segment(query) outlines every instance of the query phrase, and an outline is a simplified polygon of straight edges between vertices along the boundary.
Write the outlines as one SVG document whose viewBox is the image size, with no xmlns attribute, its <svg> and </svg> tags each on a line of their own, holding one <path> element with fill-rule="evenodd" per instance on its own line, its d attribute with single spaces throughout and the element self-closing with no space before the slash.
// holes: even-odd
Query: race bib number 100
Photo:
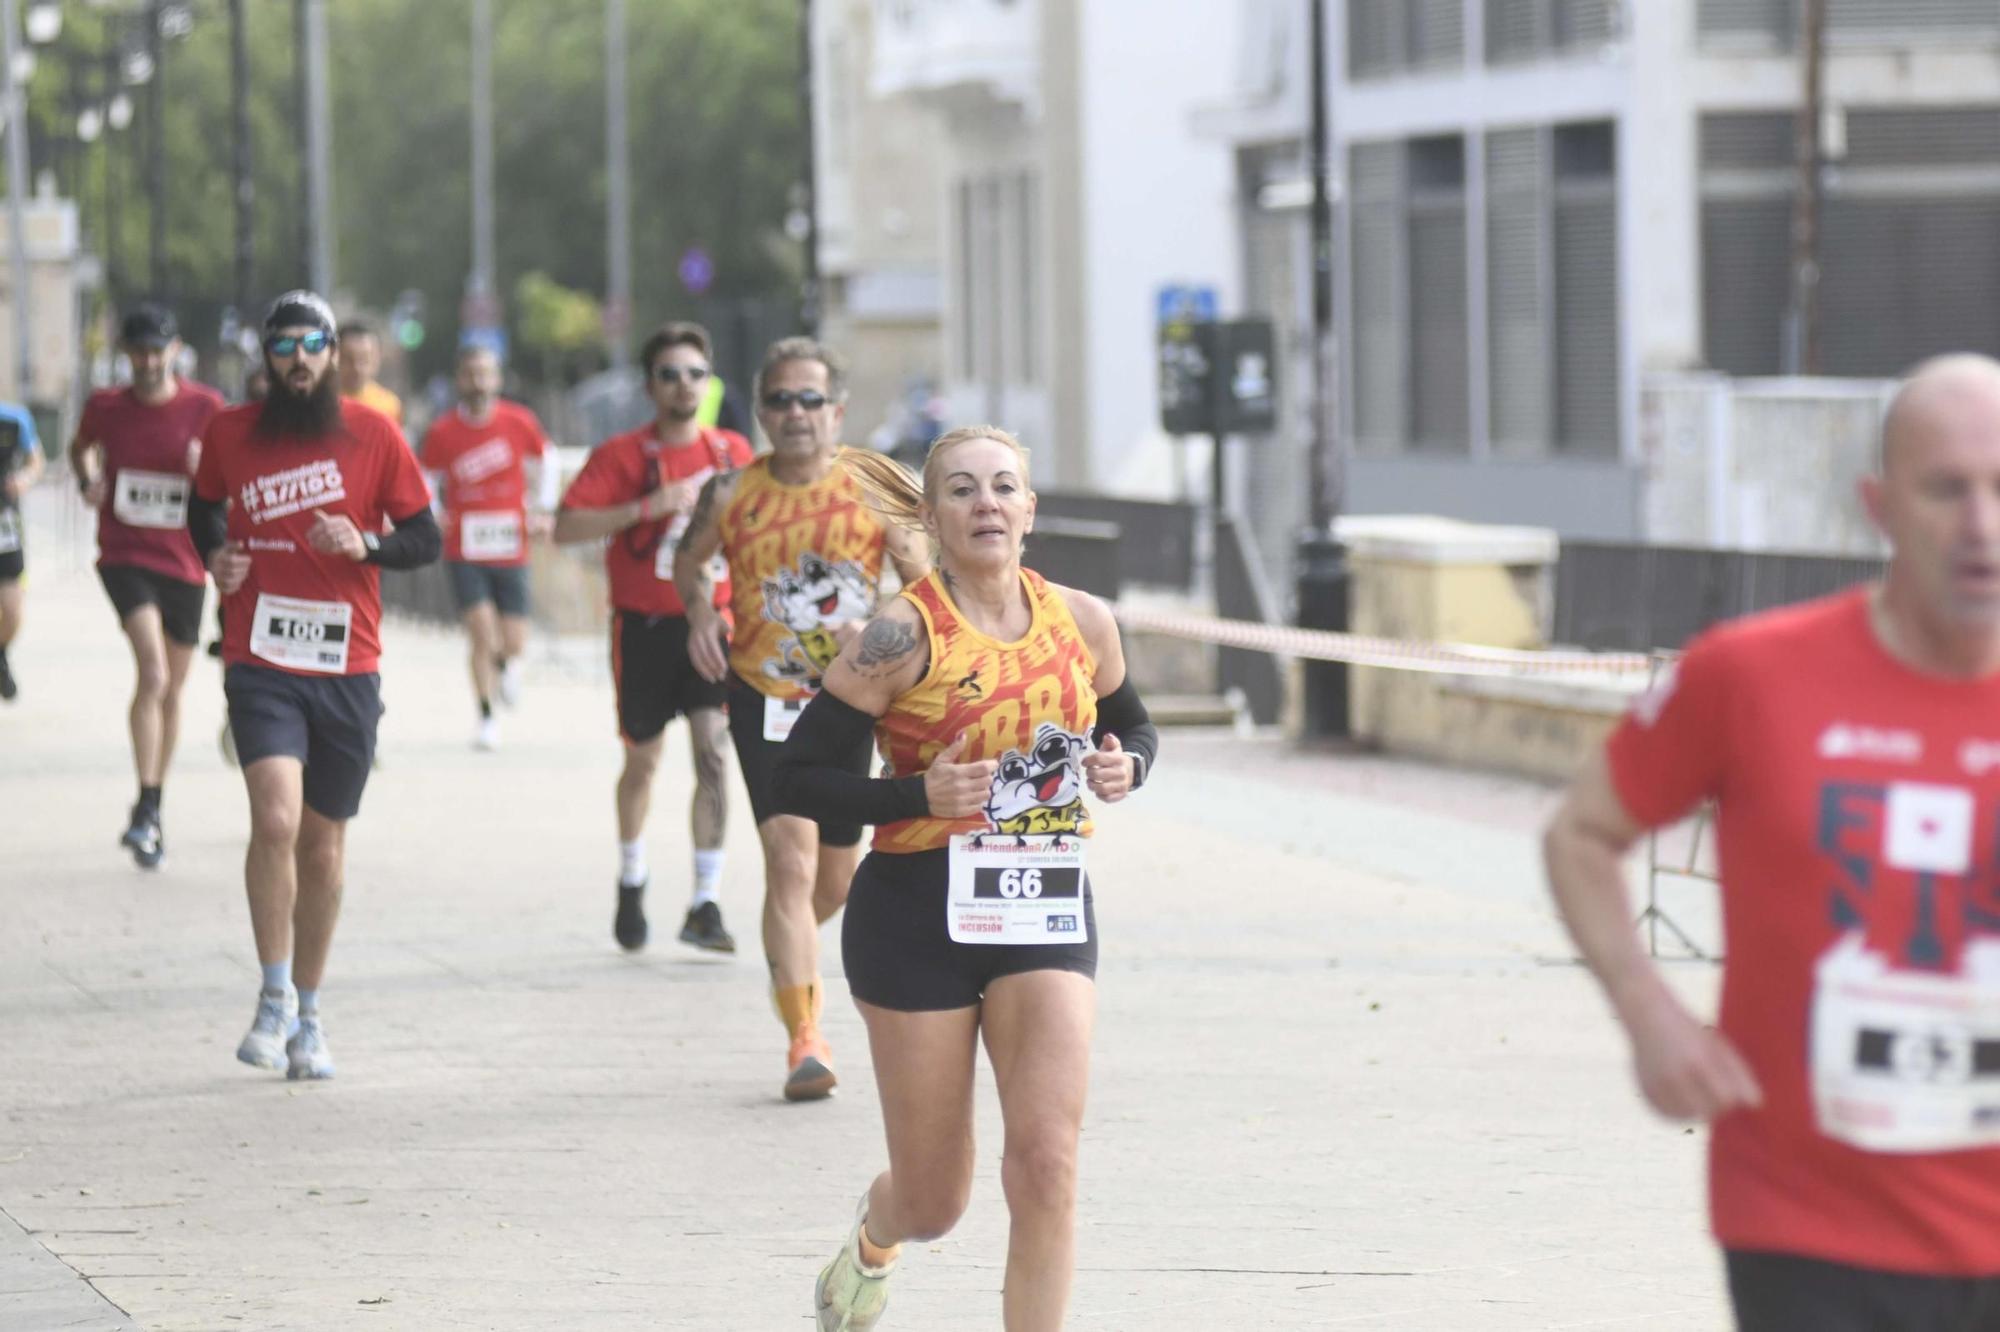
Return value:
<svg viewBox="0 0 2000 1332">
<path fill-rule="evenodd" d="M 983 837 L 960 835 L 950 839 L 947 927 L 953 941 L 972 944 L 1014 945 L 1082 943 L 1089 937 L 1084 908 L 1084 844 L 1073 836 L 989 834 Z"/>
<path fill-rule="evenodd" d="M 331 674 L 346 673 L 352 612 L 351 603 L 316 601 L 259 594 L 250 637 L 251 653 L 280 667 Z"/>
</svg>

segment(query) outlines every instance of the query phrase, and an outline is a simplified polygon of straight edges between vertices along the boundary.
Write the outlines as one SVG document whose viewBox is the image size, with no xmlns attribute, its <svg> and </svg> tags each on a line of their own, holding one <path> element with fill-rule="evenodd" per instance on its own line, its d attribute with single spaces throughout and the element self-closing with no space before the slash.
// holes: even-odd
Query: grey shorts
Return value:
<svg viewBox="0 0 2000 1332">
<path fill-rule="evenodd" d="M 453 561 L 446 564 L 456 604 L 461 613 L 481 603 L 491 603 L 501 616 L 526 617 L 529 612 L 529 577 L 526 565 L 498 565 L 474 562 Z"/>
<path fill-rule="evenodd" d="M 303 762 L 304 804 L 326 819 L 343 821 L 357 814 L 373 760 L 382 709 L 379 674 L 310 676 L 235 661 L 225 668 L 224 686 L 231 732 L 240 767 L 273 756 L 291 756 Z"/>
</svg>

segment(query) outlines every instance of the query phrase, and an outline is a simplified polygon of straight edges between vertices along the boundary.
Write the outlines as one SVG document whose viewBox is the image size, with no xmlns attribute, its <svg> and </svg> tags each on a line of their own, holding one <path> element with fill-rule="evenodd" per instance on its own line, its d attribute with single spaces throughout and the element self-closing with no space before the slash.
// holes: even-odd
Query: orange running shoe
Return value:
<svg viewBox="0 0 2000 1332">
<path fill-rule="evenodd" d="M 791 1101 L 822 1099 L 831 1095 L 838 1081 L 830 1065 L 830 1050 L 814 1026 L 804 1026 L 791 1042 L 788 1054 L 788 1074 L 783 1090 L 784 1098 Z"/>
</svg>

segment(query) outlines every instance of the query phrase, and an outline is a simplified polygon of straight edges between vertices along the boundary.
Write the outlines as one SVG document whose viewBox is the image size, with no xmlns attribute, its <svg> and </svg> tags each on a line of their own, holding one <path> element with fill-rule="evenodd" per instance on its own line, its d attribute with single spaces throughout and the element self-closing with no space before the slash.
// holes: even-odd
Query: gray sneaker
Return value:
<svg viewBox="0 0 2000 1332">
<path fill-rule="evenodd" d="M 237 1052 L 237 1059 L 254 1066 L 279 1072 L 287 1067 L 286 1043 L 299 1028 L 297 992 L 289 987 L 281 994 L 261 990 L 256 1015 Z"/>
<path fill-rule="evenodd" d="M 866 1216 L 867 1194 L 863 1194 L 852 1229 L 839 1253 L 821 1271 L 815 1284 L 814 1301 L 818 1332 L 863 1332 L 876 1326 L 887 1304 L 887 1282 L 896 1265 L 893 1260 L 883 1268 L 867 1268 L 860 1260 L 859 1235 Z"/>
<path fill-rule="evenodd" d="M 296 1030 L 285 1046 L 289 1066 L 287 1075 L 290 1080 L 320 1080 L 332 1078 L 336 1070 L 318 1014 L 301 1015 Z"/>
</svg>

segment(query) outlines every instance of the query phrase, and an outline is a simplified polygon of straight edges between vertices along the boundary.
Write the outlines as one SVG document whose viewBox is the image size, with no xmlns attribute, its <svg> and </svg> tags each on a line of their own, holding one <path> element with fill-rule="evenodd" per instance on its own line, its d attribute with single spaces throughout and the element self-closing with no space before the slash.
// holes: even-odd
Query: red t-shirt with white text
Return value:
<svg viewBox="0 0 2000 1332">
<path fill-rule="evenodd" d="M 501 399 L 484 422 L 472 423 L 456 407 L 439 417 L 427 431 L 419 454 L 423 467 L 442 476 L 444 559 L 500 566 L 518 566 L 528 563 L 525 460 L 546 456 L 546 435 L 532 410 Z"/>
<path fill-rule="evenodd" d="M 324 438 L 268 437 L 253 431 L 262 404 L 248 404 L 222 411 L 209 426 L 194 492 L 207 502 L 229 500 L 228 537 L 252 556 L 245 585 L 225 600 L 223 660 L 310 675 L 353 675 L 374 672 L 379 662 L 381 602 L 379 566 L 313 550 L 305 539 L 317 512 L 349 517 L 362 532 L 383 532 L 386 520 L 407 519 L 430 505 L 429 485 L 397 426 L 381 413 L 343 399 L 340 427 Z"/>
<path fill-rule="evenodd" d="M 80 442 L 100 444 L 106 496 L 98 511 L 99 566 L 135 566 L 188 583 L 202 584 L 207 576 L 186 529 L 186 500 L 196 444 L 224 400 L 214 390 L 189 380 L 178 380 L 175 396 L 156 406 L 141 402 L 129 387 L 98 390 L 88 398 L 76 433 Z"/>
<path fill-rule="evenodd" d="M 697 488 L 717 473 L 745 466 L 754 456 L 746 438 L 732 431 L 704 428 L 696 440 L 684 445 L 664 445 L 651 425 L 605 439 L 594 451 L 563 497 L 563 508 L 601 508 L 633 501 L 672 481 L 691 480 Z M 605 558 L 611 601 L 614 609 L 650 615 L 684 616 L 686 610 L 672 582 L 672 556 L 691 519 L 691 510 L 630 527 L 608 537 Z M 718 566 L 713 603 L 727 616 L 730 590 L 725 566 Z"/>
<path fill-rule="evenodd" d="M 2000 676 L 1965 682 L 1923 675 L 1887 654 L 1872 630 L 1865 589 L 1729 623 L 1702 636 L 1620 725 L 1607 747 L 1613 782 L 1625 808 L 1643 826 L 1661 826 L 1714 798 L 1727 951 L 1718 1027 L 1748 1061 L 1764 1093 L 1761 1108 L 1730 1112 L 1713 1126 L 1709 1172 L 1713 1229 L 1725 1248 L 1794 1254 L 1843 1264 L 1939 1277 L 2000 1275 Z"/>
</svg>

